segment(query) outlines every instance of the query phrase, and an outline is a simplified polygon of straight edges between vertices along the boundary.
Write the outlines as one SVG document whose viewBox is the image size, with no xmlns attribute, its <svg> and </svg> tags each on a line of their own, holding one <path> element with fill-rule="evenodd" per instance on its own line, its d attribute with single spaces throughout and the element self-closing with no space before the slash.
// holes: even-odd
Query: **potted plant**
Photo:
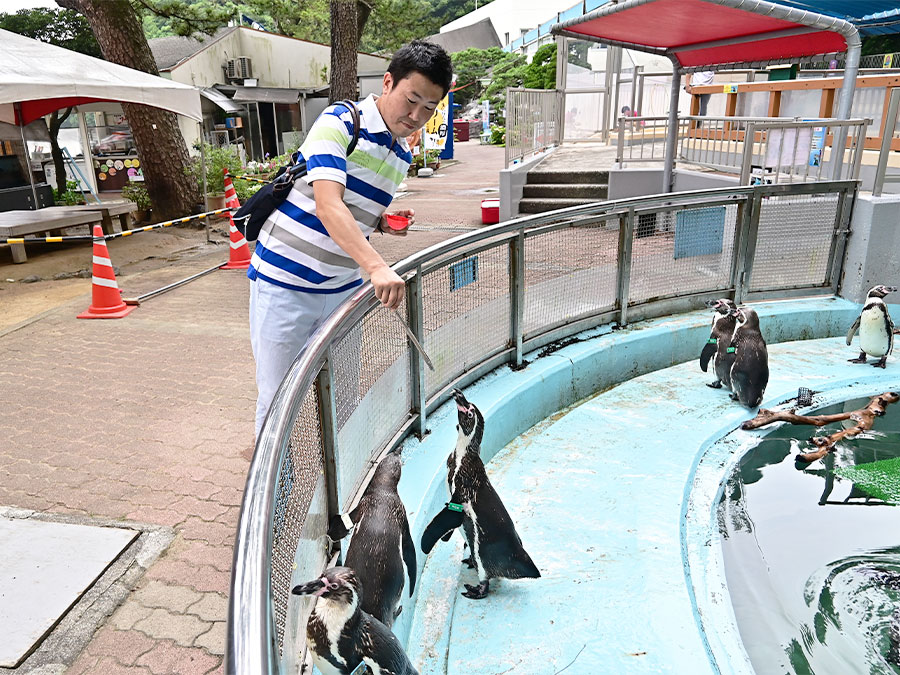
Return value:
<svg viewBox="0 0 900 675">
<path fill-rule="evenodd" d="M 143 182 L 130 181 L 123 186 L 122 193 L 122 197 L 135 203 L 137 207 L 135 218 L 138 222 L 142 222 L 148 219 L 151 208 L 151 202 L 146 188 Z"/>
<path fill-rule="evenodd" d="M 206 158 L 206 209 L 210 211 L 225 208 L 224 179 L 224 169 L 236 169 L 242 165 L 237 151 L 227 146 L 222 147 L 204 144 L 203 147 Z M 203 185 L 203 175 L 201 158 L 199 155 L 192 158 L 192 162 L 187 171 L 188 175 L 197 181 L 199 185 Z"/>
</svg>

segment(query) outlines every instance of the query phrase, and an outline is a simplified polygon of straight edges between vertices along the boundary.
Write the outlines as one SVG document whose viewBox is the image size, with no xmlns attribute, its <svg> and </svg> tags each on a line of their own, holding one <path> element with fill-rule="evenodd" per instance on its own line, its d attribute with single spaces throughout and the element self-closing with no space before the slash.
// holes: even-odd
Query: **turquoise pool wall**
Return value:
<svg viewBox="0 0 900 675">
<path fill-rule="evenodd" d="M 467 389 L 467 396 L 478 404 L 488 421 L 482 448 L 483 459 L 488 462 L 496 452 L 538 422 L 596 392 L 638 376 L 698 358 L 699 352 L 708 334 L 711 312 L 701 311 L 634 324 L 622 330 L 597 329 L 580 334 L 581 341 L 540 358 L 528 354 L 529 367 L 517 373 L 504 366 Z M 399 492 L 409 512 L 414 541 L 418 542 L 426 525 L 446 500 L 446 457 L 455 445 L 455 407 L 448 403 L 435 412 L 428 420 L 429 435 L 421 441 L 410 437 L 403 444 L 404 469 Z M 859 311 L 859 305 L 838 298 L 826 297 L 752 304 L 762 319 L 765 336 L 769 344 L 844 335 Z M 424 672 L 440 673 L 441 646 L 449 634 L 449 624 L 435 635 L 423 635 L 424 625 L 413 616 L 417 598 L 404 598 L 404 611 L 393 628 L 402 641 L 417 647 L 428 643 L 435 660 Z M 429 596 L 428 610 L 451 620 L 455 589 L 416 588 Z M 715 439 L 734 428 L 735 420 L 724 420 L 721 430 L 713 429 L 710 438 Z M 706 448 L 698 447 L 696 473 Z M 420 574 L 426 558 L 419 552 L 418 565 Z M 735 637 L 726 635 L 723 640 L 731 646 Z M 686 487 L 685 504 L 693 497 Z M 766 403 L 775 398 L 767 394 Z"/>
</svg>

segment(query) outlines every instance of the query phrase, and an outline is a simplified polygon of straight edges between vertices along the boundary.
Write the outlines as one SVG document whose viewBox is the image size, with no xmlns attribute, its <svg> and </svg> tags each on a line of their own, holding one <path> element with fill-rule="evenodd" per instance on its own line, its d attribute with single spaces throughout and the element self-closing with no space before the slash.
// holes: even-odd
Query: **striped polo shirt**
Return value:
<svg viewBox="0 0 900 675">
<path fill-rule="evenodd" d="M 367 239 L 377 226 L 399 185 L 405 179 L 412 157 L 405 139 L 393 139 L 376 106 L 376 99 L 373 94 L 360 103 L 360 131 L 357 146 L 348 158 L 345 152 L 352 139 L 353 121 L 351 112 L 342 105 L 329 106 L 317 119 L 299 150 L 307 165 L 307 174 L 296 181 L 287 199 L 269 216 L 260 233 L 248 272 L 249 279 L 261 279 L 285 288 L 312 293 L 339 293 L 362 284 L 359 265 L 333 241 L 317 216 L 312 183 L 320 179 L 338 182 L 346 187 L 343 200 Z"/>
</svg>

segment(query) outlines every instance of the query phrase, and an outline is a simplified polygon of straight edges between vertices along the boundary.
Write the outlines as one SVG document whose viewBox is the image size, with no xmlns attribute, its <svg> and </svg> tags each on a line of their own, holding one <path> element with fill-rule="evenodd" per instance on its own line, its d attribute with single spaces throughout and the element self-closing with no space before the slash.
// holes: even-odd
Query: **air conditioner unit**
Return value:
<svg viewBox="0 0 900 675">
<path fill-rule="evenodd" d="M 226 67 L 226 74 L 228 79 L 245 79 L 252 78 L 252 70 L 250 57 L 245 56 L 241 56 L 233 59 L 228 59 Z"/>
</svg>

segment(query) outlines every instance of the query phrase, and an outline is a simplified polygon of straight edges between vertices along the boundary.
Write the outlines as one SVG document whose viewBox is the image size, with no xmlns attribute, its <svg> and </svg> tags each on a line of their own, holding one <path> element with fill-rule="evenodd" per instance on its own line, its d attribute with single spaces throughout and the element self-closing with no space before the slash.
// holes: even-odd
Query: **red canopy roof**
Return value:
<svg viewBox="0 0 900 675">
<path fill-rule="evenodd" d="M 842 21 L 834 19 L 824 24 L 820 21 L 803 21 L 807 17 L 821 19 L 821 15 L 781 7 L 793 20 L 729 6 L 713 0 L 636 0 L 615 5 L 605 5 L 596 11 L 556 26 L 553 32 L 563 32 L 575 36 L 581 35 L 602 41 L 675 56 L 683 68 L 768 61 L 774 61 L 847 51 L 846 39 L 837 30 Z M 762 10 L 772 3 L 748 3 L 747 8 L 763 5 Z M 833 22 L 834 30 L 826 29 Z"/>
</svg>

